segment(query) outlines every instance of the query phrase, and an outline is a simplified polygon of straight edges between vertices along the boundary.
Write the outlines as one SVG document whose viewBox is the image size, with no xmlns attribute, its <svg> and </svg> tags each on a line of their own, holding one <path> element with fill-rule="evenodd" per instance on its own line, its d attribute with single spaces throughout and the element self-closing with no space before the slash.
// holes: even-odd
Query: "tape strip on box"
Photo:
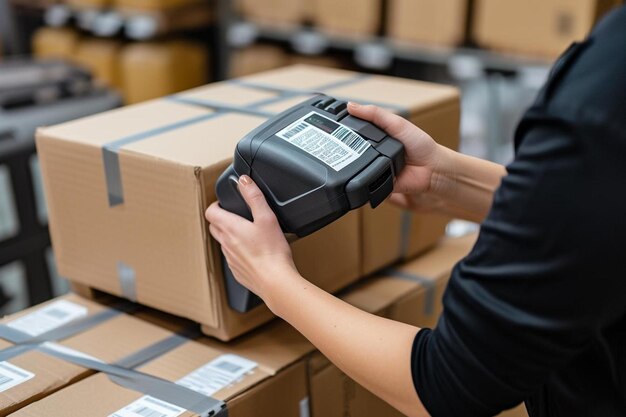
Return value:
<svg viewBox="0 0 626 417">
<path fill-rule="evenodd" d="M 413 282 L 418 283 L 424 287 L 425 293 L 424 314 L 431 315 L 435 312 L 435 294 L 436 284 L 434 280 L 423 277 L 419 275 L 395 269 L 387 269 L 380 272 L 384 275 L 390 276 L 401 279 Z"/>
</svg>

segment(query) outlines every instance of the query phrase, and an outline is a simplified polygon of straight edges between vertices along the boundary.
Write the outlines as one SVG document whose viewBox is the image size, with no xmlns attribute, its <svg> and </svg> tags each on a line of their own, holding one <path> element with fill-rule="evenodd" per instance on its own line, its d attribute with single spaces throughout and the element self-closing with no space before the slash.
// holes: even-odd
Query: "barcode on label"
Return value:
<svg viewBox="0 0 626 417">
<path fill-rule="evenodd" d="M 34 337 L 58 328 L 70 322 L 88 315 L 88 311 L 86 307 L 67 300 L 59 300 L 42 307 L 32 312 L 7 323 L 7 326 Z"/>
<path fill-rule="evenodd" d="M 365 151 L 369 147 L 369 143 L 360 136 L 352 131 L 344 127 L 340 126 L 332 133 L 333 136 L 340 140 L 349 147 L 355 151 L 359 154 Z"/>
<path fill-rule="evenodd" d="M 286 132 L 283 132 L 282 135 L 287 139 L 288 139 L 310 126 L 309 124 L 302 122 L 297 125 Z"/>
<path fill-rule="evenodd" d="M 30 372 L 11 364 L 11 363 L 4 361 L 0 363 L 0 392 L 5 391 L 30 379 L 34 377 L 34 374 Z"/>
<path fill-rule="evenodd" d="M 2 390 L 2 388 L 4 385 L 9 383 L 13 381 L 13 378 L 11 378 L 5 375 L 0 375 L 0 390 Z"/>
<path fill-rule="evenodd" d="M 43 312 L 45 314 L 59 320 L 62 320 L 66 318 L 70 313 L 66 311 L 57 308 L 53 308 Z"/>
<path fill-rule="evenodd" d="M 231 373 L 237 373 L 241 371 L 242 367 L 242 366 L 237 365 L 227 361 L 223 361 L 216 364 L 215 365 L 216 367 Z"/>
<path fill-rule="evenodd" d="M 153 409 L 144 406 L 134 410 L 135 413 L 142 417 L 167 417 L 167 415 Z"/>
</svg>

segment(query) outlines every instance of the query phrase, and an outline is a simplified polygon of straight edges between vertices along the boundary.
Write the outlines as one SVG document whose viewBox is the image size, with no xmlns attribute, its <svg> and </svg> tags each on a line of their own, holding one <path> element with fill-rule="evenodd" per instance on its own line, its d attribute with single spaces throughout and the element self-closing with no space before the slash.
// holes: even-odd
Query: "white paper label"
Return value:
<svg viewBox="0 0 626 417">
<path fill-rule="evenodd" d="M 236 382 L 258 366 L 257 363 L 236 355 L 230 354 L 225 354 L 220 356 L 185 376 L 176 382 L 178 384 L 205 395 L 210 396 L 221 389 Z"/>
<path fill-rule="evenodd" d="M 224 354 L 188 374 L 175 383 L 186 387 L 203 395 L 210 396 L 217 391 L 239 380 L 248 373 L 257 367 L 257 363 L 233 354 Z M 170 403 L 148 396 L 145 396 L 107 417 L 176 417 L 183 413 L 185 409 Z"/>
<path fill-rule="evenodd" d="M 7 323 L 7 326 L 27 334 L 34 337 L 50 331 L 88 314 L 87 308 L 78 304 L 65 300 L 58 300 L 39 309 L 31 313 L 16 319 Z"/>
<path fill-rule="evenodd" d="M 186 410 L 178 406 L 155 398 L 150 396 L 144 396 L 139 399 L 110 415 L 107 417 L 177 417 L 184 413 Z"/>
<path fill-rule="evenodd" d="M 0 364 L 0 392 L 3 392 L 34 377 L 34 374 L 3 360 Z"/>
<path fill-rule="evenodd" d="M 328 165 L 336 171 L 339 171 L 358 159 L 370 146 L 369 142 L 352 130 L 316 112 L 311 112 L 275 134 L 294 145 Z"/>
</svg>

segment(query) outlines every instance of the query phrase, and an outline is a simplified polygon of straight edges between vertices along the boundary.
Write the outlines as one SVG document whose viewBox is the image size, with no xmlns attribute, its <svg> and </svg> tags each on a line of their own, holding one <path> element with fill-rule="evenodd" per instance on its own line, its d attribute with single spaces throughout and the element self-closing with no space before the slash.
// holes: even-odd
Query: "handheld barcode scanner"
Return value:
<svg viewBox="0 0 626 417">
<path fill-rule="evenodd" d="M 284 233 L 292 233 L 299 237 L 303 237 L 320 229 L 348 212 L 369 202 L 373 208 L 380 204 L 392 191 L 395 177 L 405 165 L 403 144 L 372 124 L 348 114 L 347 103 L 324 95 L 318 95 L 295 106 L 268 120 L 241 139 L 236 148 L 233 162 L 219 178 L 216 185 L 216 194 L 222 208 L 251 220 L 251 212 L 237 189 L 238 176 L 245 174 L 251 177 L 262 191 L 275 214 Z M 236 281 L 224 259 L 223 268 L 229 304 L 235 311 L 246 312 L 260 304 L 261 300 Z"/>
</svg>

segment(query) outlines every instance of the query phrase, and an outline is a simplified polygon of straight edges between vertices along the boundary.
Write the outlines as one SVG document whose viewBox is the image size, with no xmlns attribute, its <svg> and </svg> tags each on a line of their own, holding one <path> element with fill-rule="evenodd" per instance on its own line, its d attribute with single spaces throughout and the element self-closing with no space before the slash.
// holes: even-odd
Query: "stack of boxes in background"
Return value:
<svg viewBox="0 0 626 417">
<path fill-rule="evenodd" d="M 263 306 L 242 315 L 230 309 L 226 302 L 219 250 L 209 234 L 202 212 L 214 199 L 214 182 L 230 161 L 237 140 L 268 117 L 308 97 L 312 89 L 342 98 L 380 104 L 421 124 L 447 146 L 456 148 L 458 141 L 459 97 L 455 88 L 382 76 L 367 76 L 346 71 L 303 66 L 295 66 L 208 86 L 39 130 L 37 142 L 48 199 L 51 232 L 59 270 L 86 299 L 73 294 L 5 319 L 0 333 L 7 341 L 0 355 L 15 386 L 1 393 L 5 415 L 17 409 L 16 416 L 65 415 L 165 416 L 198 415 L 202 410 L 226 408 L 231 416 L 319 416 L 334 415 L 373 416 L 375 411 L 391 416 L 394 410 L 350 382 L 299 334 L 282 321 L 269 322 L 273 315 Z M 441 296 L 453 265 L 470 250 L 474 237 L 439 241 L 448 219 L 399 211 L 386 203 L 379 208 L 355 210 L 324 229 L 291 244 L 300 273 L 322 288 L 334 292 L 349 286 L 340 297 L 366 311 L 421 326 L 433 326 L 440 311 Z M 135 300 L 147 308 L 111 299 L 107 293 Z M 203 333 L 228 342 L 190 334 L 199 322 Z M 396 261 L 421 255 L 399 266 Z M 352 284 L 368 274 L 367 280 Z"/>
</svg>

